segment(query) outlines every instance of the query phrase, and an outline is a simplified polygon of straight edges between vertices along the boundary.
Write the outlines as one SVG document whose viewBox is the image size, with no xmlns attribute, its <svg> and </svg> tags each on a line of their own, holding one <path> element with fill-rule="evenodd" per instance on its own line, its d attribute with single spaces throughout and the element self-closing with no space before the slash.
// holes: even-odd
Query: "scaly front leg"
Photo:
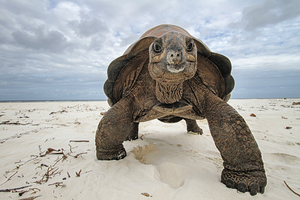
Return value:
<svg viewBox="0 0 300 200">
<path fill-rule="evenodd" d="M 261 153 L 255 140 L 249 128 L 244 120 L 237 112 L 237 111 L 221 99 L 209 92 L 208 93 L 204 109 L 205 115 L 208 121 L 211 133 L 217 147 L 224 161 L 223 163 L 224 167 L 221 177 L 221 182 L 230 188 L 235 188 L 242 192 L 249 191 L 251 195 L 256 195 L 258 191 L 262 194 L 267 183 Z"/>
<path fill-rule="evenodd" d="M 132 100 L 125 98 L 121 100 L 108 110 L 101 120 L 98 126 L 95 139 L 96 145 L 96 154 L 98 160 L 118 160 L 126 157 L 126 152 L 122 144 L 125 140 L 131 136 L 130 133 L 134 125 L 132 119 Z"/>
</svg>

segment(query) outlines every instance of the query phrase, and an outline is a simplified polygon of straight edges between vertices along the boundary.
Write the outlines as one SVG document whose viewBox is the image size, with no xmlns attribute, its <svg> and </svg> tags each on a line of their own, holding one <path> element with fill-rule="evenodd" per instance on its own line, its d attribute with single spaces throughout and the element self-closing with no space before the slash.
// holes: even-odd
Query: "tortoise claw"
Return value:
<svg viewBox="0 0 300 200">
<path fill-rule="evenodd" d="M 263 194 L 265 190 L 265 187 L 260 187 L 260 193 Z"/>
<path fill-rule="evenodd" d="M 234 182 L 233 181 L 229 179 L 230 180 L 227 180 L 225 184 L 226 186 L 226 187 L 230 188 L 234 188 Z"/>
<path fill-rule="evenodd" d="M 237 190 L 243 193 L 245 193 L 247 190 L 247 185 L 244 183 L 239 183 L 237 187 Z"/>
<path fill-rule="evenodd" d="M 258 190 L 258 188 L 259 188 L 257 184 L 254 184 L 250 186 L 249 189 L 250 195 L 253 196 L 257 194 Z"/>
</svg>

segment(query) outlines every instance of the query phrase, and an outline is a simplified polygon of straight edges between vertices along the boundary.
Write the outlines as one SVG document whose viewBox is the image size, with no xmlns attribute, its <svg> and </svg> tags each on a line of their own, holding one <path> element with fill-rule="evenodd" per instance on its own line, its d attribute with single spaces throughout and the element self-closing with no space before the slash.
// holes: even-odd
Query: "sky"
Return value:
<svg viewBox="0 0 300 200">
<path fill-rule="evenodd" d="M 107 68 L 110 62 L 122 55 L 129 45 L 136 41 L 144 32 L 153 27 L 162 24 L 174 24 L 186 29 L 190 34 L 201 40 L 213 51 L 227 56 L 231 61 L 233 67 L 232 74 L 236 83 L 231 98 L 300 98 L 300 0 L 191 0 L 187 1 L 177 0 L 151 0 L 147 1 L 135 0 L 79 0 L 69 1 L 47 0 L 0 0 L 0 101 L 19 100 L 106 100 L 103 90 L 103 85 L 107 77 Z"/>
</svg>

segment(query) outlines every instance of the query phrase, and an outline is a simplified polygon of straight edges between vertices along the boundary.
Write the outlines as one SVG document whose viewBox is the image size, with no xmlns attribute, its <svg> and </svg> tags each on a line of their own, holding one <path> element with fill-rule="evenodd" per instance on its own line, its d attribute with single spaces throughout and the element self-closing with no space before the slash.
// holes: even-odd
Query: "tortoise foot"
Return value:
<svg viewBox="0 0 300 200">
<path fill-rule="evenodd" d="M 188 132 L 189 133 L 198 135 L 202 135 L 203 134 L 203 130 L 199 127 L 189 127 L 187 128 Z"/>
<path fill-rule="evenodd" d="M 258 193 L 264 193 L 264 191 L 266 184 L 266 177 L 264 172 L 260 171 L 240 172 L 224 169 L 222 172 L 221 178 L 221 182 L 225 184 L 228 188 L 234 188 L 241 192 L 245 193 L 245 192 L 249 191 L 252 196 L 256 195 Z"/>
<path fill-rule="evenodd" d="M 130 141 L 133 140 L 137 140 L 138 138 L 138 127 L 139 123 L 135 123 L 135 122 L 131 124 L 131 128 L 129 129 L 131 129 L 129 134 L 126 139 L 126 140 Z"/>
<path fill-rule="evenodd" d="M 96 151 L 96 155 L 98 160 L 119 160 L 125 158 L 126 156 L 127 155 L 125 150 L 123 146 L 121 147 L 123 148 L 117 149 L 105 150 L 101 149 L 97 149 Z"/>
<path fill-rule="evenodd" d="M 197 120 L 185 119 L 187 126 L 187 132 L 192 134 L 201 135 L 203 134 L 203 130 L 199 127 L 196 121 Z"/>
<path fill-rule="evenodd" d="M 126 140 L 128 141 L 137 140 L 138 139 L 138 135 L 130 135 L 129 138 L 128 136 Z"/>
</svg>

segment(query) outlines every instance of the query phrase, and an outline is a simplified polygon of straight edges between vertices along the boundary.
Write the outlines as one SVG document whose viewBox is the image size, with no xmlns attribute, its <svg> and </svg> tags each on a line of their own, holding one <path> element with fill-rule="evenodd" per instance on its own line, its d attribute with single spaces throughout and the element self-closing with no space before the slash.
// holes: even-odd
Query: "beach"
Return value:
<svg viewBox="0 0 300 200">
<path fill-rule="evenodd" d="M 228 103 L 232 106 L 243 116 L 250 128 L 261 150 L 268 182 L 264 194 L 258 194 L 253 197 L 248 193 L 241 193 L 234 189 L 230 189 L 220 182 L 220 176 L 223 168 L 221 157 L 210 134 L 207 120 L 197 120 L 198 125 L 203 129 L 203 135 L 187 133 L 185 122 L 181 121 L 173 124 L 163 123 L 157 120 L 140 123 L 139 128 L 139 140 L 123 142 L 128 156 L 118 161 L 100 161 L 96 159 L 94 138 L 97 126 L 103 115 L 110 107 L 106 101 L 68 102 L 12 102 L 0 103 L 0 199 L 93 199 L 110 200 L 115 199 L 130 200 L 149 199 L 153 200 L 208 199 L 242 200 L 247 199 L 300 199 L 285 185 L 284 181 L 296 192 L 300 194 L 300 105 L 296 105 L 300 99 L 231 99 Z"/>
</svg>

